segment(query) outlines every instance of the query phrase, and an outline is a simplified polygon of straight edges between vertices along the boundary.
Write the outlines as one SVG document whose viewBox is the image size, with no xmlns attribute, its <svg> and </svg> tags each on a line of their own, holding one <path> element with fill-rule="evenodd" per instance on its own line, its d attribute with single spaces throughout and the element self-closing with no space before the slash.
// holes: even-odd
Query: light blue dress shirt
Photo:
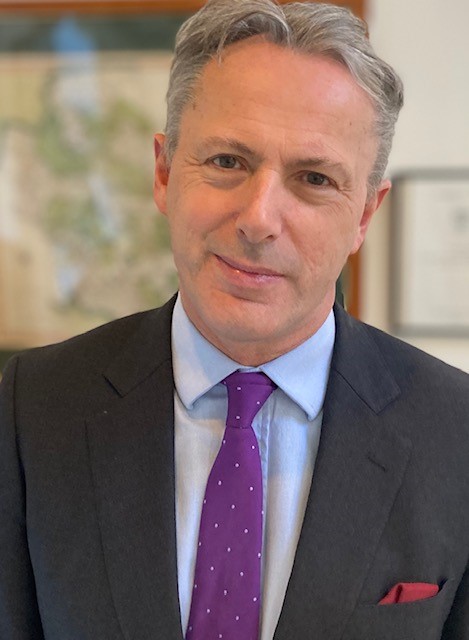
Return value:
<svg viewBox="0 0 469 640">
<path fill-rule="evenodd" d="M 264 520 L 261 632 L 261 640 L 272 640 L 279 618 L 291 572 L 313 474 L 320 436 L 323 404 L 329 372 L 335 335 L 335 323 L 332 311 L 320 329 L 309 339 L 293 350 L 255 369 L 241 366 L 221 352 L 204 338 L 189 320 L 178 297 L 173 314 L 172 339 L 175 397 L 176 522 L 177 529 L 178 580 L 182 625 L 185 633 L 189 616 L 201 510 L 207 479 L 221 444 L 227 411 L 227 391 L 220 381 L 235 370 L 260 370 L 267 374 L 278 386 L 254 420 L 253 428 L 259 442 L 263 480 Z"/>
</svg>

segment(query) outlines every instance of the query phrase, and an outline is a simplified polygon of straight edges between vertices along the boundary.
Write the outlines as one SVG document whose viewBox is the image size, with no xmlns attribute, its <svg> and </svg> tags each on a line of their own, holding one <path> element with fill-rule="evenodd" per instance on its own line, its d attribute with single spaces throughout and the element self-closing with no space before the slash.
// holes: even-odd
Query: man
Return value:
<svg viewBox="0 0 469 640">
<path fill-rule="evenodd" d="M 215 638 L 277 640 L 465 640 L 469 639 L 469 383 L 466 375 L 350 317 L 333 303 L 335 282 L 348 256 L 359 249 L 370 221 L 391 184 L 382 178 L 402 97 L 401 83 L 391 68 L 375 56 L 366 38 L 364 25 L 343 8 L 305 3 L 279 7 L 268 0 L 213 0 L 183 27 L 178 38 L 168 97 L 169 114 L 166 136 L 156 135 L 155 201 L 168 220 L 180 283 L 179 296 L 160 309 L 121 320 L 62 344 L 30 352 L 13 359 L 4 375 L 1 400 L 0 497 L 0 638 L 7 640 L 74 640 Z M 255 525 L 263 543 L 246 569 L 260 584 L 260 597 L 251 597 L 244 570 L 234 576 L 228 545 L 224 558 L 199 581 L 198 572 L 224 526 L 220 520 L 204 530 L 213 487 L 247 480 L 237 461 L 217 483 L 214 473 L 232 434 L 248 434 L 262 480 L 260 510 L 243 531 L 232 531 L 233 545 L 244 544 Z M 225 425 L 227 399 L 242 389 L 229 386 L 236 370 L 268 387 L 255 417 L 241 429 Z M 219 601 L 202 611 L 199 590 L 212 588 L 210 571 L 221 580 L 240 580 L 234 594 L 220 584 Z M 231 618 L 224 603 L 247 595 L 251 603 Z M 239 506 L 235 487 L 232 524 Z M 249 616 L 250 631 L 237 631 Z"/>
</svg>

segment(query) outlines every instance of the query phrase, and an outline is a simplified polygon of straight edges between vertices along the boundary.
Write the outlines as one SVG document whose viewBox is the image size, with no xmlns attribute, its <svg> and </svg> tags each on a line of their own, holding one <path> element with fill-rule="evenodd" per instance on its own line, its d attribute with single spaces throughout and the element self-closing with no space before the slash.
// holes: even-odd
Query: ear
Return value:
<svg viewBox="0 0 469 640">
<path fill-rule="evenodd" d="M 153 191 L 155 203 L 160 212 L 164 215 L 166 215 L 166 200 L 169 175 L 169 169 L 165 152 L 165 138 L 164 134 L 155 134 L 154 139 L 155 169 L 154 180 L 154 187 Z"/>
<path fill-rule="evenodd" d="M 365 238 L 369 225 L 374 214 L 381 204 L 384 198 L 391 188 L 391 184 L 390 180 L 383 180 L 375 192 L 366 202 L 360 222 L 356 238 L 351 251 L 350 254 L 353 254 L 357 252 L 361 246 Z"/>
</svg>

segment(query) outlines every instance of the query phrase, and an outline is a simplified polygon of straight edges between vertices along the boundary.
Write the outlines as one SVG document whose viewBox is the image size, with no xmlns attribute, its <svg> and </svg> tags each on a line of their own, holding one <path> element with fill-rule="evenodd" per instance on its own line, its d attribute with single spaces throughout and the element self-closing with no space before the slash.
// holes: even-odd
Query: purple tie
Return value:
<svg viewBox="0 0 469 640">
<path fill-rule="evenodd" d="M 261 590 L 260 583 L 262 538 L 262 476 L 258 443 L 251 425 L 252 421 L 276 386 L 265 374 L 235 372 L 223 380 L 228 392 L 228 415 L 222 444 L 208 479 L 202 511 L 190 615 L 185 640 L 258 640 Z"/>
</svg>

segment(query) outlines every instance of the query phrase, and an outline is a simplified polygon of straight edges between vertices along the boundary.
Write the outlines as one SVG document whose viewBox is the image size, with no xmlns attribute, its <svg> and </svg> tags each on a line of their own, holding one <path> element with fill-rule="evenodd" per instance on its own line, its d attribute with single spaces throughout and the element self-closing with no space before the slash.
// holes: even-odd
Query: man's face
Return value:
<svg viewBox="0 0 469 640">
<path fill-rule="evenodd" d="M 390 185 L 385 182 L 373 197 L 367 199 L 367 180 L 376 158 L 377 142 L 373 133 L 374 112 L 370 100 L 344 67 L 324 57 L 312 57 L 280 47 L 257 37 L 228 47 L 221 64 L 212 60 L 206 67 L 197 88 L 195 101 L 187 106 L 181 121 L 180 138 L 169 168 L 161 151 L 165 137 L 156 135 L 157 160 L 154 197 L 160 210 L 168 217 L 183 306 L 192 322 L 210 342 L 241 364 L 256 365 L 279 356 L 311 336 L 324 321 L 333 304 L 336 280 L 348 256 L 361 246 L 370 218 Z"/>
</svg>

